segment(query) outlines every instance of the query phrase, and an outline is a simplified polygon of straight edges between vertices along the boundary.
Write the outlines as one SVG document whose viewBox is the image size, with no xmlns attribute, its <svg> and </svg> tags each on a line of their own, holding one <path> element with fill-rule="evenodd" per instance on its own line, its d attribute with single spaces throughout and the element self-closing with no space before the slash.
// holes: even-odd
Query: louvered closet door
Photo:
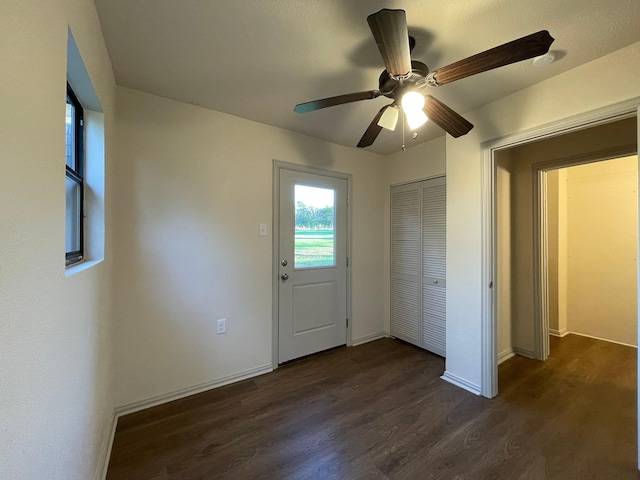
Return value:
<svg viewBox="0 0 640 480">
<path fill-rule="evenodd" d="M 416 345 L 422 346 L 422 304 L 421 300 L 422 292 L 421 231 L 421 184 L 411 184 L 392 188 L 391 207 L 391 335 Z"/>
<path fill-rule="evenodd" d="M 446 239 L 446 184 L 445 177 L 426 181 L 422 183 L 422 236 L 423 286 L 422 296 L 423 308 L 423 348 L 442 356 L 446 354 Z"/>
<path fill-rule="evenodd" d="M 442 356 L 446 355 L 446 320 L 445 311 L 446 289 L 446 181 L 444 177 L 391 188 L 391 335 L 424 348 Z"/>
</svg>

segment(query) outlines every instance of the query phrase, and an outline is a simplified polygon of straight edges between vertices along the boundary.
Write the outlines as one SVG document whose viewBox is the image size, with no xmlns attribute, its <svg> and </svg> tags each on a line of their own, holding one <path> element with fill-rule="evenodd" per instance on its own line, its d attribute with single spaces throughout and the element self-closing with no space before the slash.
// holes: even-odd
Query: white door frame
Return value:
<svg viewBox="0 0 640 480">
<path fill-rule="evenodd" d="M 497 268 L 497 234 L 496 209 L 497 205 L 496 188 L 496 152 L 513 147 L 634 116 L 640 117 L 640 96 L 633 99 L 561 120 L 523 132 L 506 136 L 483 143 L 481 164 L 482 172 L 482 279 L 482 310 L 481 315 L 482 347 L 481 367 L 482 372 L 481 387 L 482 396 L 493 398 L 498 392 L 497 375 L 498 371 L 497 360 L 497 304 L 496 300 L 497 290 L 494 285 Z M 536 277 L 534 285 L 536 295 L 541 298 L 541 281 Z M 543 318 L 539 306 L 534 313 L 537 318 Z M 540 236 L 539 222 L 537 225 L 536 237 Z M 538 255 L 534 260 L 538 266 L 541 260 Z M 541 338 L 542 330 L 536 337 Z M 640 407 L 640 389 L 638 401 Z M 540 320 L 536 325 L 543 325 Z"/>
<path fill-rule="evenodd" d="M 272 369 L 278 368 L 279 350 L 279 291 L 280 279 L 279 274 L 280 214 L 279 198 L 280 182 L 280 171 L 284 169 L 347 180 L 347 258 L 351 260 L 351 205 L 352 175 L 339 172 L 332 171 L 291 163 L 273 160 L 273 197 L 272 233 L 273 240 L 272 247 Z M 351 261 L 347 266 L 347 318 L 348 318 L 346 343 L 347 347 L 352 345 L 351 284 Z"/>
</svg>

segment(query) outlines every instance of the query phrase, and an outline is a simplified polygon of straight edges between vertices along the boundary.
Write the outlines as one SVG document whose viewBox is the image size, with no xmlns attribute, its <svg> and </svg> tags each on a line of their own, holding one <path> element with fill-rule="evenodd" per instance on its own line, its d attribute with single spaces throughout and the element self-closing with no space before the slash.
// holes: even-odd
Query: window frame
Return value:
<svg viewBox="0 0 640 480">
<path fill-rule="evenodd" d="M 84 110 L 80 102 L 67 81 L 67 100 L 74 106 L 74 123 L 73 127 L 75 164 L 75 168 L 70 167 L 65 160 L 66 174 L 66 178 L 68 178 L 80 186 L 80 204 L 78 224 L 79 226 L 79 250 L 67 252 L 65 246 L 65 266 L 69 266 L 83 261 L 84 245 L 84 198 L 85 182 L 84 177 L 85 163 L 84 140 Z M 67 228 L 65 224 L 65 233 Z"/>
</svg>

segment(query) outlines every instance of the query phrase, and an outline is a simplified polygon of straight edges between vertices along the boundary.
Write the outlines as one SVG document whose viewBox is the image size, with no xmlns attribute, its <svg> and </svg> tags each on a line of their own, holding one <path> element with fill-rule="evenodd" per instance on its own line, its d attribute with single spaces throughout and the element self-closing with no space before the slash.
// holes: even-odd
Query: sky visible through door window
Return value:
<svg viewBox="0 0 640 480">
<path fill-rule="evenodd" d="M 294 263 L 295 268 L 307 268 L 335 266 L 335 239 L 334 235 L 335 215 L 335 190 L 296 184 L 295 189 L 295 232 Z"/>
</svg>

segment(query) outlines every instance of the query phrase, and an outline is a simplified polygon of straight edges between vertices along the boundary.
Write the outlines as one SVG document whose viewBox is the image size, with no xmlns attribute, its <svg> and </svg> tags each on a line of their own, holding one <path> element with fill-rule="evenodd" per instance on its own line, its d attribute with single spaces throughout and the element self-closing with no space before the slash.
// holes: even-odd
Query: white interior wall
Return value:
<svg viewBox="0 0 640 480">
<path fill-rule="evenodd" d="M 497 153 L 496 189 L 498 198 L 496 211 L 497 231 L 497 241 L 498 269 L 496 277 L 496 284 L 498 303 L 497 308 L 498 338 L 498 363 L 504 361 L 513 355 L 512 328 L 512 309 L 511 305 L 512 275 L 512 236 L 511 227 L 512 223 L 511 186 L 511 172 L 512 166 L 511 151 L 504 150 Z"/>
<path fill-rule="evenodd" d="M 482 263 L 483 247 L 482 206 L 483 202 L 481 165 L 484 143 L 602 107 L 640 97 L 640 61 L 640 43 L 636 43 L 592 62 L 583 65 L 499 100 L 465 115 L 476 127 L 466 136 L 456 139 L 446 136 L 447 208 L 447 357 L 446 368 L 450 379 L 462 379 L 464 387 L 479 393 L 482 376 L 482 320 L 483 296 Z"/>
<path fill-rule="evenodd" d="M 353 174 L 352 210 L 352 336 L 355 341 L 384 333 L 383 315 L 384 257 L 383 221 L 384 217 L 382 157 L 367 151 L 344 147 L 229 115 L 117 87 L 118 126 L 117 131 L 118 157 L 116 177 L 119 187 L 115 208 L 119 219 L 117 227 L 115 360 L 117 405 L 122 406 L 204 384 L 258 368 L 272 366 L 272 173 L 273 159 Z M 215 319 L 226 318 L 228 334 L 215 335 Z M 268 237 L 258 237 L 259 222 L 269 225 Z"/>
<path fill-rule="evenodd" d="M 568 272 L 567 293 L 568 331 L 631 345 L 637 346 L 637 282 L 638 174 L 637 155 L 628 157 L 567 168 L 567 223 L 565 232 L 568 246 L 567 267 Z"/>
<path fill-rule="evenodd" d="M 549 330 L 559 335 L 559 294 L 558 279 L 559 225 L 559 174 L 560 170 L 555 170 L 551 170 L 546 173 L 546 185 L 547 251 L 548 287 L 548 314 Z"/>
<path fill-rule="evenodd" d="M 567 304 L 568 268 L 567 262 L 568 258 L 568 252 L 567 235 L 561 233 L 567 231 L 567 168 L 557 170 L 558 191 L 557 216 L 558 225 L 557 252 L 558 257 L 557 262 L 557 333 L 559 335 L 565 335 L 568 331 L 567 326 L 568 308 Z"/>
<path fill-rule="evenodd" d="M 112 381 L 110 363 L 111 278 L 110 203 L 110 134 L 113 127 L 115 83 L 93 0 L 52 0 L 45 2 L 10 1 L 2 3 L 0 18 L 0 43 L 3 47 L 0 69 L 0 160 L 2 167 L 0 178 L 0 390 L 0 479 L 32 479 L 87 480 L 99 472 L 113 419 Z M 68 31 L 70 27 L 104 112 L 107 164 L 106 244 L 105 261 L 70 276 L 65 276 L 65 108 Z"/>
<path fill-rule="evenodd" d="M 512 332 L 513 346 L 517 353 L 531 357 L 535 356 L 535 346 L 533 330 L 533 314 L 534 310 L 533 283 L 534 266 L 533 257 L 533 213 L 532 164 L 548 159 L 549 157 L 528 154 L 517 148 L 512 150 L 512 212 L 512 296 L 511 300 L 512 316 Z M 552 155 L 556 153 L 552 150 L 545 153 Z"/>
</svg>

